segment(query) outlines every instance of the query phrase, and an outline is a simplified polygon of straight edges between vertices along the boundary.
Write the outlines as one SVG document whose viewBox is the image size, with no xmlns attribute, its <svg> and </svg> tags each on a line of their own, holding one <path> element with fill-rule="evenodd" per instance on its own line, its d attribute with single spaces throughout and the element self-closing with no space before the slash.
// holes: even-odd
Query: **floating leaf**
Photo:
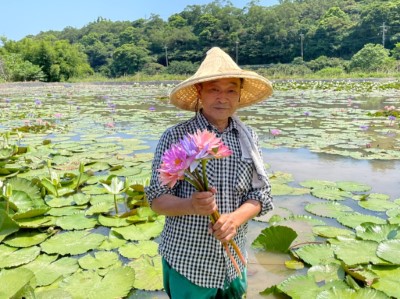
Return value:
<svg viewBox="0 0 400 299">
<path fill-rule="evenodd" d="M 376 274 L 379 278 L 370 286 L 376 290 L 380 290 L 389 296 L 394 298 L 398 297 L 399 293 L 400 277 L 400 266 L 372 266 L 371 271 Z"/>
<path fill-rule="evenodd" d="M 24 248 L 20 249 L 0 244 L 0 268 L 7 268 L 19 266 L 30 262 L 38 256 L 40 252 L 40 247 L 34 246 L 28 248 Z"/>
<path fill-rule="evenodd" d="M 97 218 L 92 217 L 88 217 L 83 213 L 85 212 L 80 212 L 75 214 L 64 216 L 58 217 L 55 224 L 65 230 L 80 230 L 93 228 L 98 224 L 97 219 Z"/>
<path fill-rule="evenodd" d="M 0 298 L 14 298 L 25 286 L 29 285 L 30 281 L 34 276 L 33 272 L 27 269 L 19 268 L 15 268 L 17 269 L 5 270 L 0 271 L 0 286 L 1 284 L 0 293 Z"/>
<path fill-rule="evenodd" d="M 136 259 L 145 254 L 146 255 L 153 257 L 157 255 L 158 253 L 158 243 L 157 243 L 153 241 L 140 241 L 136 243 L 129 243 L 122 246 L 118 250 L 121 255 L 127 258 L 132 259 Z"/>
<path fill-rule="evenodd" d="M 339 289 L 333 288 L 329 290 L 326 290 L 318 294 L 317 299 L 336 299 L 340 298 L 353 299 L 372 299 L 370 298 L 379 299 L 388 299 L 388 298 L 384 293 L 372 289 L 368 289 L 364 288 L 356 290 L 348 288 L 346 289 Z"/>
<path fill-rule="evenodd" d="M 116 228 L 112 228 L 112 232 L 113 231 L 123 236 L 124 239 L 134 241 L 149 240 L 158 236 L 159 236 L 163 228 L 163 223 L 159 221 L 148 223 L 143 223 L 132 225 L 125 227 Z"/>
<path fill-rule="evenodd" d="M 286 268 L 296 270 L 302 269 L 304 268 L 304 264 L 302 262 L 293 260 L 287 260 L 289 261 L 285 261 L 285 264 Z"/>
<path fill-rule="evenodd" d="M 350 192 L 365 192 L 371 190 L 371 187 L 368 185 L 361 183 L 349 181 L 338 181 L 340 182 L 336 182 L 337 187 L 341 189 L 342 190 Z"/>
<path fill-rule="evenodd" d="M 315 234 L 322 237 L 329 238 L 335 238 L 338 236 L 349 236 L 354 235 L 354 232 L 350 230 L 336 227 L 330 226 L 314 226 L 312 229 L 314 234 Z"/>
<path fill-rule="evenodd" d="M 343 241 L 335 245 L 334 250 L 337 258 L 343 261 L 346 265 L 366 264 L 370 263 L 375 264 L 385 264 L 387 263 L 376 255 L 378 243 L 373 241 L 357 240 L 352 240 L 350 241 Z"/>
<path fill-rule="evenodd" d="M 386 240 L 381 242 L 378 246 L 376 253 L 379 257 L 391 263 L 396 265 L 400 265 L 400 254 L 399 256 L 400 248 L 400 239 L 395 239 L 397 240 Z"/>
<path fill-rule="evenodd" d="M 78 262 L 76 258 L 67 257 L 63 257 L 59 259 L 57 255 L 51 255 L 41 254 L 33 261 L 27 264 L 22 267 L 32 271 L 35 275 L 35 286 L 43 286 L 50 285 L 58 279 L 62 277 L 66 277 L 73 273 L 75 273 L 79 268 Z"/>
<path fill-rule="evenodd" d="M 360 201 L 358 203 L 359 205 L 364 208 L 369 210 L 376 211 L 385 211 L 399 207 L 399 205 L 393 202 L 387 200 L 373 199 L 366 199 L 368 200 Z"/>
<path fill-rule="evenodd" d="M 290 228 L 285 226 L 281 226 L 277 225 L 279 226 L 274 226 L 268 227 L 262 230 L 260 235 L 253 241 L 252 246 L 259 248 L 263 248 L 268 251 L 279 252 L 283 253 L 288 252 L 290 246 L 297 236 L 296 232 Z"/>
<path fill-rule="evenodd" d="M 314 203 L 308 204 L 305 206 L 305 210 L 315 215 L 326 217 L 335 218 L 340 216 L 346 213 L 354 211 L 351 208 L 345 205 L 340 204 L 336 202 L 320 202 L 318 203 Z"/>
<path fill-rule="evenodd" d="M 334 256 L 334 251 L 332 247 L 328 244 L 309 244 L 303 246 L 296 250 L 291 251 L 302 260 L 308 264 L 312 266 L 319 265 L 319 264 L 324 265 L 332 263 L 339 263 Z"/>
<path fill-rule="evenodd" d="M 41 245 L 42 250 L 49 254 L 55 254 L 53 253 L 64 255 L 70 254 L 71 255 L 75 255 L 84 253 L 90 250 L 96 249 L 103 241 L 106 238 L 102 235 L 93 233 L 89 233 L 84 231 L 74 231 L 58 234 L 48 239 L 44 242 Z"/>
<path fill-rule="evenodd" d="M 317 282 L 325 281 L 326 282 L 338 280 L 343 280 L 345 276 L 345 272 L 343 268 L 337 263 L 329 263 L 331 264 L 318 265 L 312 266 L 307 272 L 308 275 L 314 277 L 314 280 Z"/>
<path fill-rule="evenodd" d="M 131 262 L 128 265 L 134 269 L 135 269 L 136 278 L 134 283 L 134 287 L 138 289 L 151 291 L 160 290 L 163 288 L 162 270 L 161 259 L 160 255 L 152 258 L 148 257 L 142 257 Z"/>
<path fill-rule="evenodd" d="M 340 223 L 351 228 L 355 228 L 356 227 L 362 223 L 367 222 L 369 222 L 377 224 L 384 224 L 387 222 L 383 219 L 375 216 L 370 215 L 366 215 L 358 213 L 352 213 L 354 214 L 349 214 L 338 217 L 337 220 Z"/>
<path fill-rule="evenodd" d="M 15 221 L 11 219 L 7 213 L 3 210 L 0 209 L 0 242 L 6 237 L 9 235 L 10 235 L 19 230 L 19 226 Z"/>
<path fill-rule="evenodd" d="M 46 232 L 34 231 L 19 231 L 11 236 L 5 240 L 4 239 L 4 243 L 10 246 L 15 247 L 29 247 L 40 244 L 41 243 L 51 236 L 51 233 Z"/>
<path fill-rule="evenodd" d="M 366 240 L 370 240 L 378 242 L 395 238 L 400 239 L 400 227 L 396 225 L 384 224 L 385 225 L 371 223 L 365 222 L 367 223 L 363 223 L 355 228 L 357 236 L 361 239 Z"/>
<path fill-rule="evenodd" d="M 87 254 L 79 259 L 78 262 L 81 268 L 88 270 L 93 270 L 101 268 L 107 268 L 113 265 L 118 265 L 118 263 L 120 263 L 118 255 L 114 252 L 106 251 L 98 251 L 96 252 L 95 252 L 93 257 L 91 254 Z"/>
<path fill-rule="evenodd" d="M 311 194 L 316 197 L 319 198 L 329 200 L 345 200 L 346 198 L 350 198 L 352 197 L 352 193 L 345 191 L 343 191 L 338 188 L 334 187 L 330 188 L 316 188 L 311 190 Z"/>
<path fill-rule="evenodd" d="M 99 275 L 99 273 L 91 270 L 88 270 L 76 273 L 64 279 L 59 285 L 60 288 L 72 294 L 73 298 L 104 299 L 126 297 L 132 288 L 135 281 L 135 272 L 132 268 L 125 266 L 127 267 L 119 267 L 112 269 L 105 274 L 104 277 Z"/>
</svg>

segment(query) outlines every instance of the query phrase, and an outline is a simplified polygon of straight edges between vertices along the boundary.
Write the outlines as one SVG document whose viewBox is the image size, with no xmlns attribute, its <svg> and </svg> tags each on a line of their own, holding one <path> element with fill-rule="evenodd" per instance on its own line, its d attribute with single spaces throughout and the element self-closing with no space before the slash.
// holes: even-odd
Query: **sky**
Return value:
<svg viewBox="0 0 400 299">
<path fill-rule="evenodd" d="M 142 18 L 148 18 L 152 14 L 159 15 L 162 19 L 166 20 L 173 14 L 181 12 L 189 5 L 202 5 L 214 2 L 211 0 L 161 0 L 157 1 L 151 0 L 0 0 L 0 36 L 4 36 L 9 40 L 17 41 L 28 35 L 35 35 L 43 31 L 53 30 L 60 31 L 69 26 L 79 29 L 101 17 L 114 21 L 133 21 Z M 243 8 L 251 1 L 249 0 L 229 0 L 236 8 Z M 259 5 L 266 6 L 270 6 L 278 4 L 280 0 L 259 0 Z"/>
</svg>

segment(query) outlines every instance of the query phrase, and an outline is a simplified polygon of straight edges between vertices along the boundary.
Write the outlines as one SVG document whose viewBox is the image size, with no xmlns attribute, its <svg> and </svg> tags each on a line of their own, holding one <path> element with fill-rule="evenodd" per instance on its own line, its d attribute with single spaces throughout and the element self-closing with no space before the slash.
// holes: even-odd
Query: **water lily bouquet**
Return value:
<svg viewBox="0 0 400 299">
<path fill-rule="evenodd" d="M 161 166 L 158 170 L 160 179 L 162 185 L 166 185 L 171 188 L 180 180 L 185 180 L 191 184 L 199 191 L 205 191 L 209 190 L 208 182 L 206 172 L 206 165 L 208 160 L 213 159 L 218 159 L 230 156 L 232 152 L 215 134 L 206 130 L 204 131 L 197 130 L 195 134 L 189 134 L 183 137 L 178 143 L 174 144 L 163 154 Z M 239 275 L 241 275 L 238 265 L 232 255 L 228 244 L 224 243 L 223 245 L 235 268 Z M 246 266 L 246 262 L 237 245 L 232 239 L 229 243 L 235 251 L 242 263 Z M 219 219 L 220 215 L 217 210 L 210 217 L 213 224 Z M 197 168 L 201 163 L 201 173 Z"/>
</svg>

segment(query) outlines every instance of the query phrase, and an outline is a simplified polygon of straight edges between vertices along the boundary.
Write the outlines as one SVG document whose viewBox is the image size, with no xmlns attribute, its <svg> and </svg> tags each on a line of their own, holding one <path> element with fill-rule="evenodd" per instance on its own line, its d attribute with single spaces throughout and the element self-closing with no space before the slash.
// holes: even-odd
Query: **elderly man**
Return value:
<svg viewBox="0 0 400 299">
<path fill-rule="evenodd" d="M 255 132 L 241 122 L 235 114 L 236 110 L 262 101 L 272 94 L 272 85 L 268 80 L 256 73 L 243 70 L 220 48 L 215 47 L 209 50 L 206 57 L 195 74 L 175 87 L 170 94 L 171 103 L 181 109 L 197 112 L 193 118 L 167 129 L 160 139 L 155 154 L 150 185 L 146 189 L 146 195 L 153 210 L 159 214 L 167 216 L 159 247 L 163 263 L 164 288 L 170 298 L 178 299 L 187 298 L 241 298 L 245 296 L 247 288 L 246 266 L 236 257 L 241 273 L 237 272 L 221 243 L 226 244 L 233 240 L 244 254 L 249 220 L 256 216 L 260 216 L 273 209 L 270 187 Z M 158 171 L 162 162 L 163 153 L 188 134 L 194 134 L 197 130 L 213 132 L 232 152 L 231 156 L 221 159 L 208 160 L 206 173 L 211 189 L 200 192 L 185 180 L 179 181 L 173 188 L 169 188 L 161 183 Z M 211 224 L 209 216 L 218 210 L 221 216 L 217 221 Z"/>
</svg>

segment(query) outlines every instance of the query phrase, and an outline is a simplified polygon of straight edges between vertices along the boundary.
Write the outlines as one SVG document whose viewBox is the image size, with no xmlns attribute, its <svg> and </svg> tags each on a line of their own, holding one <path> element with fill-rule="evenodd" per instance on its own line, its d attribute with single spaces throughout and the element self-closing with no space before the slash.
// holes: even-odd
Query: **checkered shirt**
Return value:
<svg viewBox="0 0 400 299">
<path fill-rule="evenodd" d="M 217 192 L 215 196 L 219 212 L 223 214 L 232 212 L 239 208 L 245 201 L 252 199 L 260 202 L 262 208 L 260 216 L 273 208 L 270 186 L 269 182 L 265 187 L 258 189 L 252 188 L 253 163 L 241 158 L 241 152 L 238 134 L 237 126 L 234 120 L 230 119 L 228 128 L 222 133 L 209 123 L 201 113 L 197 113 L 193 118 L 167 129 L 159 140 L 154 157 L 150 184 L 145 190 L 150 206 L 154 199 L 164 194 L 172 194 L 181 198 L 189 198 L 196 189 L 186 181 L 180 181 L 171 189 L 165 186 L 161 186 L 157 171 L 160 167 L 162 155 L 172 144 L 177 143 L 186 135 L 195 133 L 198 129 L 214 132 L 233 153 L 231 156 L 220 159 L 212 159 L 207 162 L 207 175 L 210 186 L 216 187 Z M 208 225 L 210 221 L 209 216 L 192 215 L 168 217 L 167 215 L 159 246 L 159 252 L 173 268 L 197 285 L 210 288 L 223 288 L 224 282 L 233 280 L 237 275 L 236 271 L 221 244 L 216 238 L 208 233 Z M 237 234 L 234 238 L 242 253 L 246 255 L 245 246 L 248 224 L 246 223 L 238 227 Z M 243 272 L 243 266 L 232 248 L 232 253 Z M 256 134 L 250 129 L 257 144 L 258 142 Z"/>
</svg>

